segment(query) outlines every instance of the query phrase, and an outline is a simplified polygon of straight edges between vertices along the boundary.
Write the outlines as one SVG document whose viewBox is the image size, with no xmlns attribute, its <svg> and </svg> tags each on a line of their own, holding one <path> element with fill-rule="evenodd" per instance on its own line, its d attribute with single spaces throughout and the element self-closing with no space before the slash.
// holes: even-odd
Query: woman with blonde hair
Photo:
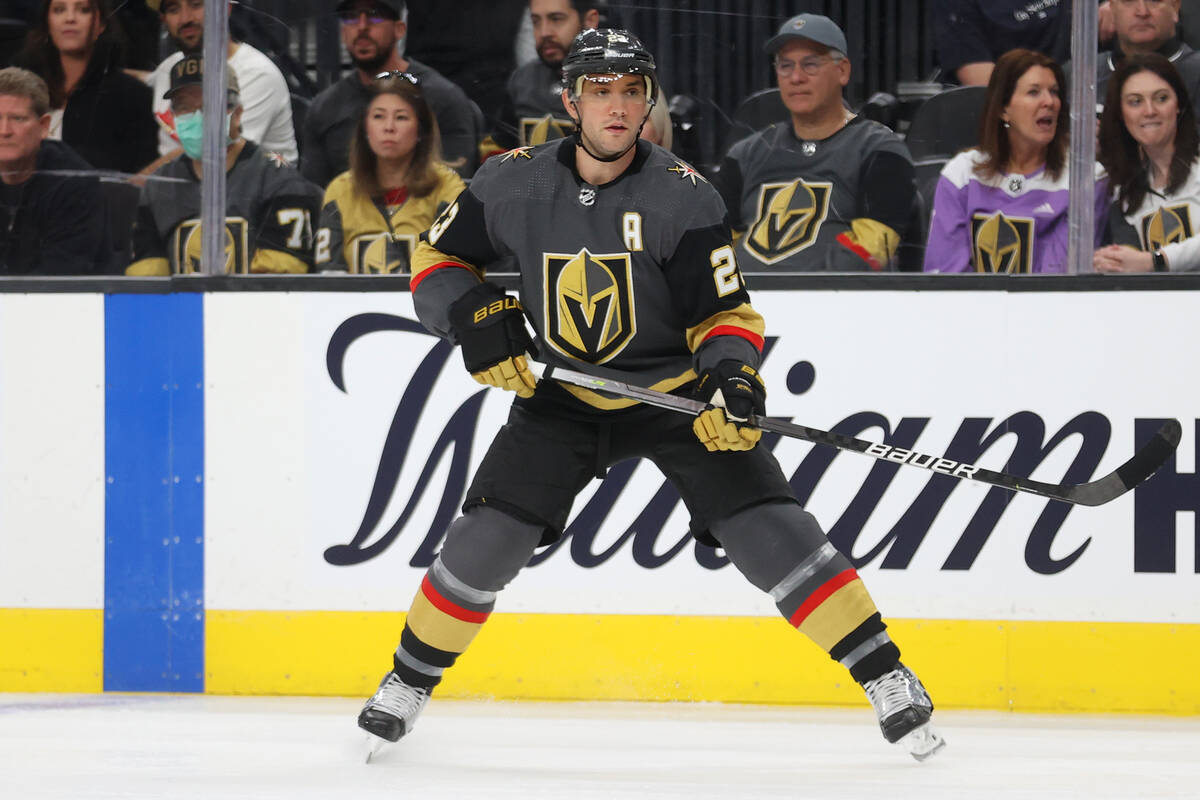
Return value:
<svg viewBox="0 0 1200 800">
<path fill-rule="evenodd" d="M 354 274 L 408 274 L 411 255 L 421 234 L 429 228 L 441 210 L 453 202 L 466 186 L 460 177 L 440 160 L 438 124 L 422 94 L 417 78 L 407 73 L 390 72 L 378 75 L 370 88 L 371 98 L 359 121 L 350 149 L 350 169 L 333 179 L 326 190 L 315 249 L 315 264 L 318 271 L 344 271 Z"/>
</svg>

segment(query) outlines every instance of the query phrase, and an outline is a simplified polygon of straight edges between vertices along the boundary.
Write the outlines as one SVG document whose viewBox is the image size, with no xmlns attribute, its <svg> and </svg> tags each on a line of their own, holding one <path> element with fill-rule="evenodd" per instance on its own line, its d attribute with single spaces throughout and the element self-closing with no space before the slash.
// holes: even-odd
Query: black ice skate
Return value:
<svg viewBox="0 0 1200 800">
<path fill-rule="evenodd" d="M 901 663 L 895 669 L 862 685 L 876 712 L 883 735 L 890 743 L 900 743 L 918 762 L 927 759 L 944 747 L 945 742 L 931 724 L 932 702 L 924 687 L 912 671 Z"/>
<path fill-rule="evenodd" d="M 392 671 L 385 675 L 376 692 L 366 703 L 358 717 L 358 725 L 369 734 L 367 761 L 386 743 L 395 742 L 412 730 L 416 719 L 428 702 L 430 695 L 430 689 L 411 686 L 405 683 Z"/>
</svg>

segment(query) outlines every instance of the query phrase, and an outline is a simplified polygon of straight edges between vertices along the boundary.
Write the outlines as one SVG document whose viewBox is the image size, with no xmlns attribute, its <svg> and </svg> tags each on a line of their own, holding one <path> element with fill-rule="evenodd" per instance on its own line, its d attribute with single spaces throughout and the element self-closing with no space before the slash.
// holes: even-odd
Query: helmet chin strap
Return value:
<svg viewBox="0 0 1200 800">
<path fill-rule="evenodd" d="M 582 132 L 582 116 L 576 103 L 573 99 L 571 103 L 579 119 L 575 123 L 575 129 L 573 136 L 576 146 L 582 149 L 590 158 L 603 163 L 611 163 L 619 160 L 635 147 L 648 120 L 653 106 L 648 110 L 639 127 L 637 133 L 631 145 L 616 155 L 605 157 L 600 156 L 592 152 L 585 143 Z"/>
</svg>

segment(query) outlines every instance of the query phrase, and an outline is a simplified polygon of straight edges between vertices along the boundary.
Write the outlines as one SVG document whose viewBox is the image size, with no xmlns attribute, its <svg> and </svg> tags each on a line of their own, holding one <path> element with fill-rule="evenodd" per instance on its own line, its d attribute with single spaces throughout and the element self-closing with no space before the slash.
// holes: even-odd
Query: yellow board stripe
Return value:
<svg viewBox="0 0 1200 800">
<path fill-rule="evenodd" d="M 439 697 L 486 697 L 502 699 L 701 701 L 864 706 L 864 695 L 844 669 L 781 618 L 494 614 L 436 692 Z M 889 630 L 941 708 L 978 708 L 1007 710 L 1200 714 L 1200 684 L 1192 673 L 1200 654 L 1200 625 L 1111 623 L 888 620 Z M 207 611 L 207 691 L 220 694 L 369 695 L 388 669 L 404 623 L 403 613 Z"/>
<path fill-rule="evenodd" d="M 103 692 L 103 612 L 98 609 L 71 610 L 55 609 L 14 609 L 0 608 L 0 692 Z"/>
</svg>

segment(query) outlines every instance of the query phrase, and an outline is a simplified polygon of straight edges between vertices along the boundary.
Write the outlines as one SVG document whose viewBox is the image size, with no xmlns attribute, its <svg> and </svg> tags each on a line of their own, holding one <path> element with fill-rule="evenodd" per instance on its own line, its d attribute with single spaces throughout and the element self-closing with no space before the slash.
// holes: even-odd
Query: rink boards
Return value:
<svg viewBox="0 0 1200 800">
<path fill-rule="evenodd" d="M 387 668 L 409 602 L 510 399 L 471 382 L 458 355 L 419 328 L 406 292 L 231 292 L 222 294 L 0 294 L 0 691 L 171 691 L 262 694 L 364 694 Z M 1137 491 L 1101 508 L 1074 508 L 786 440 L 770 443 L 800 496 L 861 573 L 906 655 L 944 706 L 1038 710 L 1120 710 L 1200 714 L 1200 693 L 1191 666 L 1200 655 L 1200 565 L 1197 560 L 1195 446 L 1200 419 L 1195 368 L 1200 330 L 1192 292 L 830 292 L 758 291 L 754 302 L 768 320 L 769 352 L 764 368 L 771 415 L 1054 482 L 1081 482 L 1118 466 L 1168 416 L 1185 423 L 1178 457 Z M 686 538 L 687 515 L 652 466 L 623 464 L 580 496 L 568 538 L 537 558 L 504 594 L 473 648 L 449 674 L 440 694 L 508 698 L 701 700 L 741 702 L 861 703 L 860 691 L 719 556 Z"/>
</svg>

